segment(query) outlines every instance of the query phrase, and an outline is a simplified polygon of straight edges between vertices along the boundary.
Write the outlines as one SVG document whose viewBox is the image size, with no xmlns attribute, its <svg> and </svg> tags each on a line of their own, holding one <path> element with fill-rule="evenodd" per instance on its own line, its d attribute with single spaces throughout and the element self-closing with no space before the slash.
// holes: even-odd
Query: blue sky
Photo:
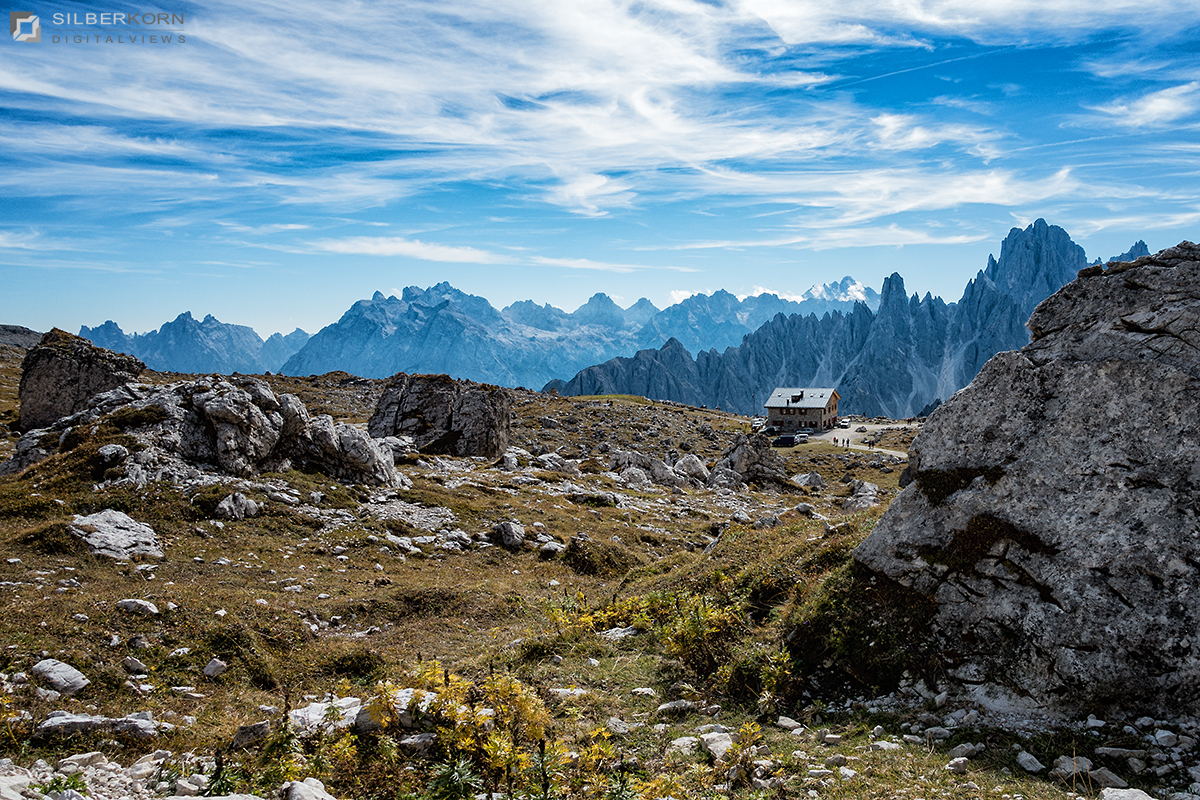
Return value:
<svg viewBox="0 0 1200 800">
<path fill-rule="evenodd" d="M 127 331 L 146 331 L 186 310 L 255 327 L 260 334 L 328 325 L 357 299 L 446 280 L 499 306 L 526 298 L 572 310 L 600 290 L 627 306 L 645 295 L 661 308 L 696 291 L 797 293 L 848 274 L 877 288 L 895 270 L 910 290 L 954 300 L 1011 227 L 1042 217 L 1064 227 L 1093 259 L 1118 254 L 1142 237 L 1153 251 L 1200 235 L 1200 28 L 1199 2 L 1036 0 L 796 1 L 439 0 L 393 3 L 247 2 L 139 6 L 21 1 L 6 10 L 38 13 L 43 42 L 5 41 L 0 49 L 0 137 L 6 162 L 0 178 L 0 321 L 42 329 L 117 321 Z M 185 43 L 128 42 L 130 27 L 55 24 L 54 13 L 182 13 Z"/>
</svg>

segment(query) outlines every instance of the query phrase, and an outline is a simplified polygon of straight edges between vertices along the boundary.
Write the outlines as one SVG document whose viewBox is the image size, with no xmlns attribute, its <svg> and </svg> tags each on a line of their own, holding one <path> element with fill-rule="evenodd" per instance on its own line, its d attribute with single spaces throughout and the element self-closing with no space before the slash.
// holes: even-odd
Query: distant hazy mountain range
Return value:
<svg viewBox="0 0 1200 800">
<path fill-rule="evenodd" d="M 993 353 L 1022 346 L 1029 340 L 1024 324 L 1033 308 L 1088 265 L 1083 251 L 1062 229 L 1040 220 L 1023 230 L 1014 228 L 1003 242 L 1000 255 L 968 283 L 958 304 L 928 295 L 907 297 L 900 274 L 889 276 L 880 294 L 851 278 L 812 288 L 794 300 L 767 293 L 740 299 L 726 291 L 696 295 L 660 311 L 645 297 L 625 310 L 601 292 L 573 312 L 525 300 L 498 310 L 485 299 L 440 283 L 427 289 L 408 287 L 398 297 L 381 294 L 356 302 L 339 320 L 311 336 L 301 330 L 263 340 L 251 328 L 220 322 L 210 315 L 198 322 L 187 312 L 149 334 L 126 334 L 112 321 L 79 332 L 101 346 L 135 355 L 153 369 L 183 372 L 279 372 L 301 376 L 342 370 L 366 377 L 387 377 L 397 372 L 438 373 L 503 385 L 554 388 L 565 394 L 629 393 L 756 414 L 774 386 L 838 386 L 843 411 L 906 417 L 966 385 Z M 1114 260 L 1128 260 L 1149 253 L 1143 241 Z"/>
<path fill-rule="evenodd" d="M 300 330 L 285 337 L 275 334 L 264 343 L 251 328 L 221 322 L 210 316 L 198 323 L 188 312 L 151 333 L 127 335 L 112 320 L 96 328 L 83 327 L 79 334 L 106 348 L 134 354 L 154 369 L 187 372 L 280 372 L 297 376 L 343 370 L 366 377 L 387 377 L 397 372 L 440 373 L 503 385 L 539 387 L 553 379 L 567 377 L 588 366 L 647 347 L 658 347 L 673 337 L 697 349 L 732 346 L 777 314 L 823 314 L 832 310 L 850 310 L 858 302 L 878 307 L 879 294 L 847 276 L 842 281 L 814 287 L 794 301 L 765 293 L 740 300 L 728 292 L 694 296 L 661 311 L 645 298 L 624 310 L 602 292 L 573 312 L 525 300 L 497 311 L 486 299 L 461 292 L 445 282 L 426 289 L 407 287 L 399 298 L 376 292 L 372 298 L 355 303 L 340 319 L 311 337 Z"/>
<path fill-rule="evenodd" d="M 299 329 L 285 336 L 276 332 L 265 341 L 250 327 L 224 323 L 209 315 L 198 323 L 189 312 L 183 312 L 174 321 L 163 324 L 158 330 L 142 334 L 125 334 L 117 324 L 110 320 L 95 328 L 81 327 L 80 335 L 103 347 L 136 356 L 153 370 L 189 373 L 259 373 L 277 370 L 308 341 L 311 335 Z"/>
<path fill-rule="evenodd" d="M 583 370 L 566 382 L 556 381 L 546 385 L 568 395 L 621 393 L 723 408 L 749 414 L 757 414 L 775 386 L 837 386 L 842 412 L 906 418 L 965 386 L 994 353 L 1022 347 L 1030 339 L 1025 323 L 1034 307 L 1088 266 L 1084 252 L 1063 230 L 1040 219 L 1023 230 L 1014 227 L 1002 244 L 999 261 L 989 255 L 987 267 L 968 283 L 958 304 L 949 304 L 931 295 L 907 297 L 901 275 L 893 273 L 884 283 L 880 305 L 875 311 L 861 304 L 846 312 L 835 311 L 824 317 L 795 315 L 774 317 L 733 348 L 700 350 L 694 358 L 681 339 Z M 1114 260 L 1128 260 L 1149 252 L 1142 241 Z"/>
</svg>

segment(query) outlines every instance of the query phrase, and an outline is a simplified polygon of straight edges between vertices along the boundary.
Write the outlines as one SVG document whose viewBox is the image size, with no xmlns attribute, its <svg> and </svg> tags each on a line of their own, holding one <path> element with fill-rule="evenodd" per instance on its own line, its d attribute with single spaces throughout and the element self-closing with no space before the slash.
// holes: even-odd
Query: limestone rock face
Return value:
<svg viewBox="0 0 1200 800">
<path fill-rule="evenodd" d="M 124 479 L 137 484 L 158 480 L 180 481 L 196 477 L 199 469 L 214 469 L 245 478 L 267 471 L 285 471 L 293 468 L 319 471 L 334 478 L 363 484 L 394 486 L 399 482 L 389 447 L 372 439 L 366 432 L 323 415 L 310 417 L 304 404 L 293 395 L 276 396 L 264 380 L 247 377 L 224 379 L 208 377 L 169 385 L 128 384 L 93 397 L 85 410 L 57 421 L 47 429 L 33 430 L 20 440 L 12 458 L 0 466 L 0 475 L 13 473 L 46 456 L 41 443 L 60 438 L 72 427 L 89 425 L 107 414 L 121 411 L 120 428 L 140 442 L 144 449 L 123 460 Z M 242 504 L 242 517 L 249 510 Z"/>
<path fill-rule="evenodd" d="M 933 599 L 936 607 L 927 640 L 949 675 L 964 683 L 983 704 L 1040 707 L 1049 713 L 1074 714 L 1107 707 L 1114 711 L 1178 715 L 1199 713 L 1200 649 L 1200 461 L 1195 457 L 1200 445 L 1200 247 L 1187 243 L 1131 262 L 1093 267 L 1038 306 L 1028 322 L 1035 339 L 1022 350 L 997 354 L 971 384 L 942 405 L 930 418 L 909 452 L 914 478 L 854 554 L 859 563 Z"/>
<path fill-rule="evenodd" d="M 42 337 L 40 342 L 24 356 L 19 388 L 20 410 L 19 425 L 23 431 L 39 428 L 81 410 L 95 394 L 113 389 L 135 379 L 146 367 L 136 358 L 96 347 L 86 340 L 54 328 Z"/>
<path fill-rule="evenodd" d="M 390 379 L 368 424 L 371 437 L 411 436 L 420 452 L 446 455 L 498 457 L 507 450 L 510 434 L 510 398 L 500 387 L 453 379 L 445 375 L 410 375 L 399 373 Z"/>
</svg>

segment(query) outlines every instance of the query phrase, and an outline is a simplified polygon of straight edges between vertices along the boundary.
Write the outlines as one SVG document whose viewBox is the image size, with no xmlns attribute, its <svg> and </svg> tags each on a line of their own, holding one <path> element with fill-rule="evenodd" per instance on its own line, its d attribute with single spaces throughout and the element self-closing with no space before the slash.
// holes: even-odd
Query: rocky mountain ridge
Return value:
<svg viewBox="0 0 1200 800">
<path fill-rule="evenodd" d="M 358 301 L 338 322 L 323 329 L 281 369 L 284 374 L 317 374 L 338 368 L 368 377 L 387 377 L 397 372 L 416 373 L 438 372 L 504 386 L 538 386 L 603 359 L 647 345 L 656 346 L 676 336 L 706 347 L 734 344 L 775 314 L 852 307 L 856 301 L 873 302 L 875 293 L 848 277 L 837 283 L 812 289 L 797 302 L 766 293 L 740 299 L 727 292 L 693 296 L 661 311 L 644 297 L 626 310 L 600 292 L 573 313 L 523 300 L 497 311 L 486 299 L 462 292 L 444 282 L 429 288 L 407 287 L 399 298 L 378 292 L 369 300 Z"/>
<path fill-rule="evenodd" d="M 758 413 L 774 386 L 834 386 L 840 391 L 842 412 L 905 418 L 964 387 L 993 354 L 1025 345 L 1030 337 L 1024 323 L 1037 303 L 1068 282 L 1087 264 L 1084 252 L 1062 228 L 1038 220 L 1024 229 L 1013 228 L 1003 242 L 999 259 L 990 257 L 987 266 L 968 283 L 959 302 L 951 305 L 932 295 L 907 297 L 902 276 L 895 272 L 885 280 L 877 312 L 860 305 L 848 312 L 835 311 L 823 317 L 778 315 L 732 348 L 692 353 L 678 340 L 583 370 L 568 382 L 553 382 L 544 387 L 568 395 L 620 393 L 722 408 L 748 414 Z"/>
<path fill-rule="evenodd" d="M 190 312 L 185 311 L 174 320 L 164 324 L 155 332 L 126 334 L 112 319 L 95 328 L 81 327 L 79 335 L 104 348 L 138 357 L 152 369 L 169 372 L 230 374 L 236 372 L 251 374 L 276 371 L 307 342 L 310 335 L 298 328 L 288 335 L 274 333 L 265 341 L 250 327 L 221 322 L 209 314 L 200 321 L 195 320 Z"/>
<path fill-rule="evenodd" d="M 660 312 L 646 297 L 624 310 L 604 293 L 597 293 L 573 313 L 526 299 L 497 310 L 484 298 L 465 293 L 444 282 L 424 289 L 410 285 L 396 298 L 377 292 L 372 298 L 355 303 L 338 322 L 323 329 L 309 344 L 309 335 L 299 329 L 286 336 L 276 333 L 263 342 L 251 328 L 219 322 L 210 315 L 197 322 L 189 312 L 147 334 L 126 334 L 111 320 L 95 328 L 82 327 L 80 335 L 103 347 L 137 356 L 155 370 L 197 373 L 260 373 L 268 371 L 300 376 L 342 370 L 368 377 L 388 377 L 396 372 L 441 373 L 508 386 L 537 386 L 616 355 L 633 352 L 640 347 L 656 347 L 675 336 L 692 348 L 729 347 L 779 313 L 817 313 L 849 309 L 859 301 L 877 308 L 878 293 L 847 276 L 838 282 L 813 287 L 792 301 L 766 292 L 739 299 L 726 291 L 694 295 Z"/>
</svg>

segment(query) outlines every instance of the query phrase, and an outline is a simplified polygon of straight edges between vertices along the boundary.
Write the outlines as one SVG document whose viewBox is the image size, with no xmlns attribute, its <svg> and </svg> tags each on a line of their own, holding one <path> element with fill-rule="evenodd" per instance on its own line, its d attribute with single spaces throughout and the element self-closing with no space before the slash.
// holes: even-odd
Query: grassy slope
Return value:
<svg viewBox="0 0 1200 800">
<path fill-rule="evenodd" d="M 400 499 L 451 508 L 464 531 L 477 532 L 504 518 L 538 521 L 563 542 L 581 531 L 634 567 L 624 574 L 587 574 L 590 561 L 540 560 L 534 552 L 486 551 L 401 558 L 380 552 L 381 535 L 414 531 L 355 514 L 344 527 L 330 531 L 276 502 L 258 519 L 215 525 L 208 516 L 226 488 L 182 492 L 173 487 L 92 491 L 91 457 L 101 438 L 0 483 L 0 540 L 11 563 L 0 563 L 7 613 L 0 616 L 0 673 L 26 670 L 46 653 L 76 665 L 94 681 L 80 696 L 48 705 L 19 690 L 13 702 L 39 719 L 55 707 L 118 716 L 145 708 L 175 722 L 196 717 L 155 744 L 176 751 L 211 751 L 228 743 L 238 726 L 264 718 L 258 705 L 297 706 L 330 691 L 367 697 L 379 679 L 411 683 L 410 668 L 430 658 L 479 683 L 493 673 L 511 674 L 539 692 L 554 716 L 547 736 L 584 755 L 582 767 L 564 770 L 560 789 L 571 796 L 596 796 L 612 775 L 587 764 L 587 754 L 607 739 L 595 733 L 612 715 L 648 725 L 607 741 L 608 763 L 635 756 L 644 796 L 708 797 L 725 777 L 701 756 L 667 755 L 667 743 L 709 719 L 661 720 L 653 713 L 659 701 L 683 696 L 723 706 L 719 721 L 731 727 L 783 713 L 846 733 L 845 743 L 831 748 L 767 725 L 762 737 L 787 781 L 774 796 L 801 796 L 811 788 L 828 797 L 991 796 L 1062 797 L 1062 787 L 1000 773 L 1012 765 L 1011 736 L 975 731 L 959 738 L 990 743 L 967 777 L 946 773 L 944 754 L 921 746 L 890 753 L 869 751 L 867 731 L 878 722 L 896 735 L 897 718 L 827 705 L 829 698 L 803 697 L 796 675 L 770 671 L 790 629 L 830 603 L 826 584 L 844 574 L 850 551 L 870 530 L 882 509 L 857 515 L 835 530 L 786 510 L 804 499 L 834 519 L 847 472 L 894 492 L 897 473 L 882 473 L 823 444 L 785 450 L 789 473 L 817 470 L 832 486 L 826 493 L 667 496 L 628 492 L 601 475 L 572 480 L 596 491 L 615 488 L 631 496 L 634 508 L 593 507 L 531 490 L 499 472 L 474 473 L 466 485 L 419 464 L 406 469 L 416 482 Z M 730 414 L 649 404 L 638 398 L 556 398 L 527 393 L 517 396 L 515 444 L 575 454 L 603 442 L 655 454 L 691 451 L 710 462 L 747 422 Z M 155 527 L 167 547 L 163 563 L 122 563 L 81 553 L 62 529 L 72 514 L 116 507 Z M 358 756 L 323 765 L 311 746 L 304 772 L 321 775 L 341 797 L 400 796 L 427 784 L 431 766 L 422 760 L 381 760 L 364 739 Z M 311 405 L 350 420 L 364 421 L 381 385 L 334 376 L 271 379 L 279 391 L 296 391 Z M 3 754 L 27 759 L 100 748 L 126 763 L 149 746 L 99 735 L 63 741 L 30 741 L 28 723 L 8 722 Z M 303 491 L 325 491 L 325 506 L 355 509 L 366 494 L 314 475 L 273 476 Z M 779 514 L 780 527 L 732 524 L 707 555 L 696 548 L 730 518 L 730 504 L 748 508 L 752 518 Z M 844 754 L 859 777 L 826 785 L 806 774 L 834 752 Z M 154 692 L 138 697 L 119 663 L 129 654 L 149 664 Z M 179 606 L 152 620 L 117 611 L 114 603 L 128 596 Z M 615 644 L 597 635 L 597 630 L 630 623 L 645 632 Z M 15 405 L 15 383 L 0 370 L 0 413 Z M 230 671 L 212 681 L 199 673 L 213 655 L 229 661 Z M 546 689 L 584 687 L 590 694 L 562 702 Z M 1028 744 L 1045 761 L 1067 743 Z M 183 698 L 169 687 L 197 686 L 201 699 Z M 660 698 L 633 696 L 634 687 L 653 687 Z M 58 580 L 77 579 L 83 588 L 58 591 Z M 306 587 L 299 593 L 283 591 L 290 582 Z M 252 763 L 254 752 L 230 756 Z M 342 627 L 323 627 L 338 616 Z"/>
</svg>

